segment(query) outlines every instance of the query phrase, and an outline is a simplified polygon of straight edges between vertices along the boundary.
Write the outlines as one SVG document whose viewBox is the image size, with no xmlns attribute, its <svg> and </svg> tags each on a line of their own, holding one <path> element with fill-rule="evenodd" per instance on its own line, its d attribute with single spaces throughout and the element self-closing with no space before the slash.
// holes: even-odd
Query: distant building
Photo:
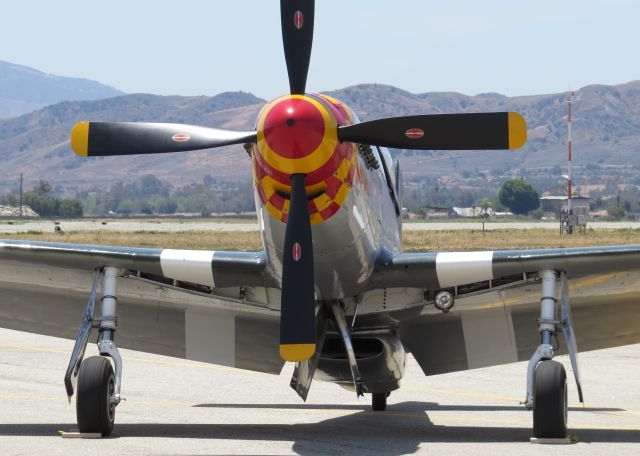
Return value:
<svg viewBox="0 0 640 456">
<path fill-rule="evenodd" d="M 568 207 L 568 200 L 567 196 L 544 196 L 540 198 L 541 208 L 544 212 L 543 217 L 560 219 L 561 213 L 567 211 Z M 580 196 L 574 196 L 572 199 L 572 210 L 574 215 L 579 216 L 588 216 L 589 212 L 589 198 Z"/>
<path fill-rule="evenodd" d="M 451 212 L 453 211 L 443 211 L 445 210 L 439 211 L 432 210 L 426 212 L 425 218 L 430 219 L 447 219 L 451 217 Z"/>
<path fill-rule="evenodd" d="M 463 217 L 468 218 L 475 217 L 479 217 L 485 214 L 484 209 L 478 206 L 474 206 L 465 208 L 459 207 L 454 207 L 452 208 L 455 213 L 458 217 Z M 486 211 L 486 216 L 491 216 L 494 214 L 493 210 L 490 206 Z"/>
</svg>

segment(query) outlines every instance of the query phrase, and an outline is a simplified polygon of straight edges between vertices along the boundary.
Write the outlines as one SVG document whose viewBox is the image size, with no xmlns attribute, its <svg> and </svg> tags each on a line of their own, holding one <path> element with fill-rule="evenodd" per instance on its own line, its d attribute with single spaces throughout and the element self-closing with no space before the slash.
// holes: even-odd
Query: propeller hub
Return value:
<svg viewBox="0 0 640 456">
<path fill-rule="evenodd" d="M 257 127 L 257 144 L 261 160 L 277 172 L 287 177 L 297 173 L 308 175 L 320 168 L 333 156 L 337 143 L 337 122 L 334 114 L 320 101 L 312 96 L 296 95 L 289 95 L 277 99 L 265 106 L 259 116 Z"/>
<path fill-rule="evenodd" d="M 301 97 L 289 97 L 276 103 L 267 113 L 264 123 L 264 138 L 269 148 L 281 156 L 290 159 L 299 159 L 309 156 L 321 145 L 325 134 L 325 120 L 321 111 L 310 101 Z"/>
<path fill-rule="evenodd" d="M 256 129 L 257 140 L 253 150 L 253 154 L 256 189 L 261 201 L 276 219 L 287 222 L 292 190 L 292 176 L 298 174 L 304 175 L 304 191 L 307 196 L 312 224 L 322 223 L 338 211 L 349 192 L 355 173 L 355 161 L 357 154 L 354 144 L 337 140 L 337 125 L 350 125 L 355 117 L 341 102 L 325 95 L 309 94 L 305 95 L 287 95 L 268 103 L 259 114 Z"/>
</svg>

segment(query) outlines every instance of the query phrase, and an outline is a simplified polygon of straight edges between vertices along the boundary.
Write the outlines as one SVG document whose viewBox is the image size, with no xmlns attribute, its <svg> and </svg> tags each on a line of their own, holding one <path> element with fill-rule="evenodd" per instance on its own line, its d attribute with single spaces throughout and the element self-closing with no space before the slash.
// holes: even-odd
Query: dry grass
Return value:
<svg viewBox="0 0 640 456">
<path fill-rule="evenodd" d="M 588 230 L 586 234 L 560 235 L 556 230 L 540 229 L 531 229 L 525 230 L 512 229 L 487 231 L 484 235 L 477 230 L 421 231 L 408 231 L 403 233 L 405 251 L 456 250 L 479 250 L 568 247 L 596 245 L 633 244 L 640 243 L 640 230 L 625 229 L 613 230 Z M 262 250 L 262 243 L 258 232 L 227 231 L 196 231 L 172 232 L 153 231 L 123 232 L 100 231 L 92 232 L 78 232 L 51 233 L 33 232 L 0 235 L 1 238 L 74 243 L 186 249 L 243 250 Z"/>
<path fill-rule="evenodd" d="M 77 231 L 60 233 L 50 232 L 30 232 L 14 234 L 2 234 L 0 237 L 8 239 L 25 239 L 49 242 L 60 242 L 86 244 L 117 245 L 140 247 L 151 247 L 181 249 L 241 250 L 262 250 L 262 243 L 258 232 L 230 231 L 195 231 L 173 232 L 151 231 L 124 232 L 104 231 Z"/>
<path fill-rule="evenodd" d="M 640 243 L 640 231 L 629 229 L 607 230 L 609 229 L 587 230 L 586 234 L 562 235 L 555 230 L 543 229 L 507 229 L 486 231 L 484 235 L 481 230 L 418 231 L 408 231 L 403 233 L 404 249 L 408 251 L 449 250 L 485 250 L 508 249 L 543 248 L 570 247 L 601 245 L 633 244 Z"/>
</svg>

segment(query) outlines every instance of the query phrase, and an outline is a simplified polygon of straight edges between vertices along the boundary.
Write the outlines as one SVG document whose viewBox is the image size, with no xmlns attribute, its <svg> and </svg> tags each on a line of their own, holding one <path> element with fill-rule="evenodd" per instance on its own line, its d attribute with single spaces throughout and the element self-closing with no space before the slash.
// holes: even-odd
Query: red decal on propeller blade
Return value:
<svg viewBox="0 0 640 456">
<path fill-rule="evenodd" d="M 422 129 L 418 128 L 412 128 L 405 131 L 405 135 L 409 138 L 412 139 L 416 139 L 420 138 L 424 136 L 424 132 Z"/>
<path fill-rule="evenodd" d="M 294 14 L 294 25 L 296 29 L 300 29 L 303 27 L 304 19 L 302 12 L 298 9 Z"/>
<path fill-rule="evenodd" d="M 181 133 L 177 134 L 175 134 L 172 136 L 172 140 L 176 142 L 184 142 L 190 140 L 191 138 L 189 134 Z"/>
<path fill-rule="evenodd" d="M 301 247 L 300 243 L 296 242 L 293 244 L 292 251 L 292 256 L 294 260 L 296 262 L 300 260 L 301 256 Z"/>
</svg>

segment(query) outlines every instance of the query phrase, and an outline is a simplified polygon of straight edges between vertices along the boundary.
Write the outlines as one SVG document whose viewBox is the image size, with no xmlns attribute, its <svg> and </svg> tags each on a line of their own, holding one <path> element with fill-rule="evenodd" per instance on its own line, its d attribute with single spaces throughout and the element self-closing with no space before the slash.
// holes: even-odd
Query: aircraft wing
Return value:
<svg viewBox="0 0 640 456">
<path fill-rule="evenodd" d="M 386 288 L 398 287 L 445 288 L 498 279 L 509 276 L 549 269 L 566 271 L 569 276 L 582 275 L 603 272 L 614 272 L 640 269 L 640 245 L 621 245 L 568 248 L 513 250 L 410 253 L 393 253 L 383 250 L 376 261 L 374 282 Z"/>
<path fill-rule="evenodd" d="M 265 372 L 278 373 L 284 364 L 278 355 L 279 335 L 279 298 L 278 283 L 268 269 L 265 252 L 246 252 L 161 249 L 6 240 L 0 240 L 0 327 L 74 339 L 86 306 L 94 269 L 109 266 L 121 269 L 121 277 L 118 281 L 118 344 L 122 347 L 182 358 Z M 99 315 L 100 304 L 96 304 L 96 314 Z M 215 286 L 216 294 L 210 292 Z"/>
<path fill-rule="evenodd" d="M 111 266 L 158 276 L 167 279 L 172 279 L 212 287 L 257 286 L 274 286 L 274 281 L 266 270 L 266 256 L 264 252 L 215 251 L 144 248 L 27 241 L 0 240 L 0 260 L 11 260 L 21 262 L 46 264 L 52 266 L 91 270 L 97 267 Z"/>
<path fill-rule="evenodd" d="M 419 315 L 404 319 L 400 324 L 402 341 L 428 375 L 527 360 L 540 342 L 537 320 L 540 316 L 541 287 L 539 273 L 544 270 L 565 271 L 568 277 L 571 313 L 579 350 L 584 351 L 640 343 L 640 245 L 622 245 L 593 247 L 465 252 L 398 253 L 381 252 L 373 279 L 383 287 L 416 287 L 431 291 L 448 290 L 455 296 L 454 305 L 449 312 L 443 313 L 432 304 L 425 306 Z M 566 342 L 560 336 L 558 354 L 566 353 Z"/>
</svg>

